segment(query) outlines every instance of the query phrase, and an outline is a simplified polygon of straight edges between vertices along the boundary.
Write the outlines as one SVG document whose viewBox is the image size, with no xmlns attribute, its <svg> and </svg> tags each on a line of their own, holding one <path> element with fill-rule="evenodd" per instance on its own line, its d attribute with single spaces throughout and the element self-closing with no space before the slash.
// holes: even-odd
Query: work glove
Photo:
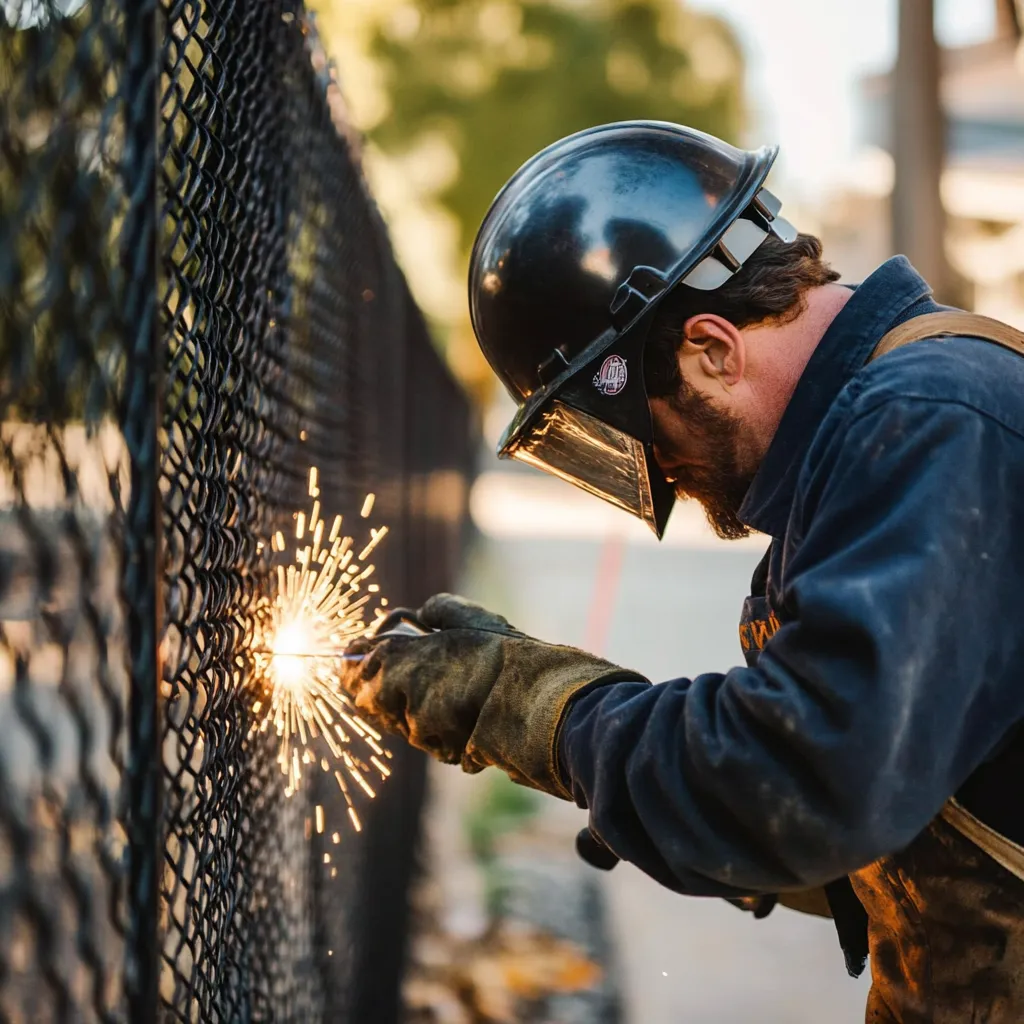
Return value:
<svg viewBox="0 0 1024 1024">
<path fill-rule="evenodd" d="M 566 708 L 575 694 L 591 684 L 646 680 L 642 676 L 574 648 L 541 642 L 513 629 L 506 619 L 460 597 L 439 593 L 412 615 L 432 632 L 422 636 L 396 636 L 358 641 L 349 651 L 366 655 L 348 669 L 340 682 L 366 717 L 445 763 L 458 764 L 471 774 L 493 765 L 505 771 L 514 781 L 565 799 L 571 799 L 557 766 L 558 734 Z"/>
</svg>

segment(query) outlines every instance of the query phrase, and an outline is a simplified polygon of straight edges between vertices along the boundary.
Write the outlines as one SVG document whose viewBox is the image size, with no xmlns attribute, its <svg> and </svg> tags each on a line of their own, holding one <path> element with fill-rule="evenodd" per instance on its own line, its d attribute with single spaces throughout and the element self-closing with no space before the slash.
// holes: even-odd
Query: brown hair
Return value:
<svg viewBox="0 0 1024 1024">
<path fill-rule="evenodd" d="M 684 325 L 693 316 L 704 313 L 716 314 L 728 320 L 738 328 L 772 322 L 784 324 L 796 319 L 804 309 L 806 291 L 835 281 L 841 276 L 822 259 L 822 242 L 815 236 L 801 233 L 792 243 L 786 243 L 771 234 L 726 284 L 713 291 L 700 291 L 684 285 L 677 286 L 661 302 L 650 331 L 644 354 L 644 372 L 649 397 L 658 397 L 676 394 L 682 385 L 676 353 L 682 343 Z"/>
</svg>

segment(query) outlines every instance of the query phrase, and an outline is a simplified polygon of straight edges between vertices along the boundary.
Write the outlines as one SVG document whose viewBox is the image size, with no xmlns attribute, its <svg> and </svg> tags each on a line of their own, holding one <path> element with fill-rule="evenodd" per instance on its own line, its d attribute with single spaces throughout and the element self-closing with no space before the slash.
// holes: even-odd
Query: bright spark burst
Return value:
<svg viewBox="0 0 1024 1024">
<path fill-rule="evenodd" d="M 313 467 L 309 477 L 310 511 L 296 513 L 294 564 L 277 566 L 276 594 L 263 600 L 257 608 L 256 673 L 263 690 L 252 706 L 256 717 L 251 733 L 275 731 L 279 741 L 278 762 L 287 779 L 286 795 L 290 796 L 301 787 L 303 767 L 317 764 L 323 772 L 332 771 L 345 800 L 352 825 L 359 832 L 361 823 L 352 798 L 356 788 L 371 797 L 376 796 L 370 778 L 386 778 L 392 773 L 386 762 L 392 755 L 381 746 L 381 734 L 362 720 L 338 684 L 342 655 L 353 640 L 368 633 L 386 613 L 387 600 L 378 597 L 378 585 L 368 582 L 375 568 L 366 561 L 388 531 L 386 526 L 370 530 L 370 540 L 357 552 L 351 536 L 342 536 L 342 516 L 335 516 L 329 528 L 322 517 L 317 469 Z M 287 546 L 282 532 L 273 537 L 273 551 L 283 553 Z M 333 758 L 317 757 L 312 750 L 321 739 Z M 369 494 L 361 510 L 364 519 L 371 515 L 374 496 Z M 317 833 L 324 832 L 323 809 L 317 806 Z M 371 623 L 367 626 L 366 615 L 373 600 L 378 600 Z"/>
</svg>

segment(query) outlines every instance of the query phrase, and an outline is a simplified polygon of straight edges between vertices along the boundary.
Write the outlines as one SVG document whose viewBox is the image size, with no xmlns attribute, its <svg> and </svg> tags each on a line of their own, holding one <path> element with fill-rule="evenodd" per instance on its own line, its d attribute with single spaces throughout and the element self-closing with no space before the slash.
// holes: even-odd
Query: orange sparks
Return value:
<svg viewBox="0 0 1024 1024">
<path fill-rule="evenodd" d="M 338 686 L 341 657 L 353 640 L 368 633 L 385 615 L 377 584 L 366 584 L 375 567 L 365 561 L 387 534 L 386 525 L 370 530 L 370 539 L 357 554 L 352 537 L 342 536 L 342 516 L 335 516 L 328 527 L 321 508 L 318 470 L 314 466 L 309 473 L 310 510 L 296 512 L 294 535 L 296 546 L 293 564 L 276 566 L 276 593 L 263 599 L 257 608 L 256 673 L 261 690 L 251 706 L 255 717 L 252 733 L 274 730 L 279 740 L 278 763 L 287 779 L 286 796 L 295 793 L 301 786 L 303 765 L 318 765 L 325 773 L 339 762 L 345 773 L 334 771 L 353 829 L 362 830 L 346 778 L 372 799 L 376 792 L 366 779 L 375 772 L 383 780 L 391 773 L 380 757 L 391 757 L 380 745 L 381 734 L 359 719 L 357 711 Z M 280 555 L 287 547 L 284 535 L 278 530 L 271 540 L 271 550 Z M 325 832 L 324 807 L 315 806 L 315 829 L 318 835 Z M 360 512 L 364 519 L 372 513 L 374 495 L 369 494 Z M 347 747 L 354 741 L 365 747 L 368 763 Z M 369 625 L 365 617 L 374 598 L 379 602 Z M 310 748 L 316 743 L 326 748 L 315 754 Z"/>
</svg>

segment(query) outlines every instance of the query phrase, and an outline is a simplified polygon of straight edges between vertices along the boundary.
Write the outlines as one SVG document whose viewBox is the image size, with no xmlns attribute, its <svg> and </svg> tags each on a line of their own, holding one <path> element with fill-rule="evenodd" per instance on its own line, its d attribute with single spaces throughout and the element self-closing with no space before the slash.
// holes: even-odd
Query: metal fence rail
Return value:
<svg viewBox="0 0 1024 1024">
<path fill-rule="evenodd" d="M 267 0 L 0 0 L 0 1021 L 329 1021 L 383 1024 L 396 1019 L 409 881 L 423 784 L 422 763 L 406 750 L 394 749 L 393 774 L 362 810 L 363 832 L 344 828 L 345 805 L 325 774 L 286 799 L 273 734 L 252 733 L 254 603 L 268 590 L 275 555 L 268 540 L 305 506 L 309 468 L 318 466 L 324 511 L 357 517 L 365 493 L 377 493 L 374 518 L 393 529 L 377 560 L 381 588 L 405 604 L 450 585 L 459 551 L 473 447 L 469 409 L 432 349 L 362 177 L 333 76 L 300 3 Z M 317 803 L 335 825 L 320 834 L 308 824 Z"/>
</svg>

